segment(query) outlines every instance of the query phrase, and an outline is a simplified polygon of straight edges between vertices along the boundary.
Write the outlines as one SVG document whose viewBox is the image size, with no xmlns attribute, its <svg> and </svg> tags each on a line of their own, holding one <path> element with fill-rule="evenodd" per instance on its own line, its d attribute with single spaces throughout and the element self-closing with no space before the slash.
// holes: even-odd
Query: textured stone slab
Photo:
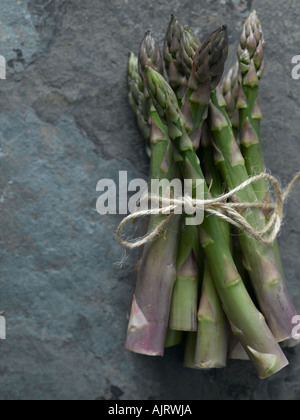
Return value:
<svg viewBox="0 0 300 420">
<path fill-rule="evenodd" d="M 100 217 L 95 210 L 97 181 L 101 178 L 117 179 L 119 170 L 129 170 L 129 177 L 147 177 L 148 161 L 131 111 L 127 102 L 126 67 L 129 50 L 138 51 L 139 43 L 145 31 L 151 28 L 161 42 L 172 11 L 184 22 L 192 26 L 202 38 L 217 26 L 227 21 L 230 31 L 230 63 L 235 59 L 235 46 L 244 17 L 252 7 L 257 8 L 264 25 L 267 44 L 267 70 L 262 84 L 263 134 L 267 167 L 286 183 L 299 168 L 299 142 L 300 84 L 291 78 L 291 58 L 299 52 L 299 10 L 296 1 L 177 0 L 172 1 L 92 0 L 67 2 L 62 0 L 1 0 L 0 51 L 8 60 L 8 79 L 0 82 L 0 306 L 7 320 L 7 340 L 0 342 L 0 399 L 9 399 L 254 399 L 300 399 L 299 367 L 300 349 L 288 351 L 291 367 L 269 380 L 260 383 L 250 363 L 231 362 L 226 370 L 207 372 L 183 370 L 181 349 L 168 350 L 164 359 L 153 359 L 128 353 L 124 349 L 127 313 L 131 300 L 135 255 L 130 255 L 121 269 L 116 263 L 122 259 L 122 250 L 115 240 L 114 233 L 120 219 L 119 215 Z M 289 201 L 286 211 L 286 221 L 280 239 L 280 243 L 287 280 L 300 314 L 299 206 L 300 192 L 298 188 Z"/>
</svg>

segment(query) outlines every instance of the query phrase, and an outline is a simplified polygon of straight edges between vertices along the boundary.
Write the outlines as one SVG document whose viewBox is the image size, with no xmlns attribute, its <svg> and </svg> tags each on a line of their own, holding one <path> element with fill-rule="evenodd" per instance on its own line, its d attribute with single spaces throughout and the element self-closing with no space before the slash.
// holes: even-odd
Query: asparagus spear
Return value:
<svg viewBox="0 0 300 420">
<path fill-rule="evenodd" d="M 173 294 L 170 315 L 170 329 L 180 331 L 194 331 L 197 327 L 196 317 L 197 313 L 198 283 L 199 281 L 199 271 L 195 261 L 195 255 L 198 255 L 199 241 L 198 231 L 193 232 L 191 227 L 182 229 L 177 261 L 177 276 Z M 144 69 L 148 64 L 157 69 L 162 75 L 162 62 L 157 45 L 149 30 L 145 35 L 140 52 L 140 57 L 139 61 L 140 73 L 144 78 Z M 166 152 L 166 144 L 162 144 L 158 153 L 158 158 L 151 161 L 151 170 L 150 179 L 154 179 L 158 175 L 164 156 L 162 155 Z M 152 119 L 151 127 L 152 142 L 155 142 L 160 139 L 159 128 Z M 149 96 L 146 89 L 141 89 L 139 83 L 139 97 L 146 97 L 143 102 L 146 102 L 148 107 L 152 107 L 152 100 L 149 101 Z M 173 341 L 176 346 L 179 340 L 179 335 L 175 336 L 173 332 L 169 332 L 167 339 L 167 346 L 170 347 Z M 154 108 L 151 113 L 155 112 Z M 131 70 L 130 74 L 134 73 Z"/>
<path fill-rule="evenodd" d="M 135 112 L 139 129 L 143 136 L 145 140 L 146 144 L 146 150 L 149 157 L 151 153 L 150 143 L 151 127 L 150 119 L 149 104 L 146 96 L 144 90 L 144 84 L 139 74 L 138 63 L 138 59 L 132 51 L 129 56 L 128 71 L 129 102 L 134 112 Z"/>
<path fill-rule="evenodd" d="M 199 281 L 202 262 L 200 255 L 200 247 L 199 234 L 197 228 L 194 226 L 187 226 L 184 219 L 179 242 L 177 260 L 177 276 L 174 288 L 170 313 L 170 317 L 169 328 L 173 330 L 190 332 L 197 331 L 197 316 L 198 294 Z"/>
<path fill-rule="evenodd" d="M 240 65 L 238 61 L 237 61 L 224 78 L 221 86 L 223 95 L 226 102 L 226 110 L 229 118 L 232 124 L 233 130 L 238 142 L 238 136 L 240 128 L 240 120 L 239 111 L 237 107 L 237 102 L 239 97 L 240 89 L 240 78 L 241 80 L 240 71 Z"/>
<path fill-rule="evenodd" d="M 264 69 L 264 39 L 261 24 L 255 11 L 253 11 L 243 27 L 242 35 L 238 49 L 238 55 L 242 74 L 241 85 L 237 105 L 240 111 L 241 146 L 247 169 L 249 175 L 264 173 L 265 167 L 261 143 L 261 137 L 260 124 L 262 117 L 259 105 L 258 92 L 259 80 L 262 78 Z M 273 302 L 271 312 L 268 317 L 273 319 L 269 322 L 279 341 L 283 341 L 285 336 L 290 336 L 291 332 L 291 321 L 295 311 L 287 295 L 283 271 L 277 241 L 275 241 L 273 248 L 273 256 L 268 260 L 261 258 L 261 276 L 264 271 L 269 278 L 269 281 L 272 286 L 270 293 L 276 294 L 276 289 L 280 291 L 277 300 L 277 304 Z M 254 185 L 255 193 L 260 201 L 270 201 L 268 184 L 264 180 L 258 182 Z M 276 319 L 276 304 L 279 308 L 283 305 L 285 316 L 282 321 L 282 326 L 277 332 Z M 253 259 L 254 265 L 260 261 Z M 277 319 L 281 317 L 280 311 L 277 316 Z M 265 299 L 262 294 L 260 302 Z M 258 296 L 261 296 L 257 286 Z M 267 313 L 271 308 L 266 308 Z M 254 279 L 255 274 L 251 275 Z M 268 297 L 272 300 L 272 296 Z"/>
<path fill-rule="evenodd" d="M 238 102 L 237 106 L 239 110 L 240 119 L 241 147 L 247 170 L 250 175 L 257 175 L 265 171 L 265 166 L 261 142 L 261 131 L 260 127 L 262 116 L 259 103 L 259 80 L 262 78 L 264 70 L 264 49 L 265 43 L 261 24 L 256 12 L 254 10 L 250 15 L 243 27 L 242 33 L 238 49 L 238 56 L 242 77 Z M 266 180 L 262 180 L 255 183 L 253 187 L 260 201 L 264 200 L 268 201 L 268 184 Z"/>
<path fill-rule="evenodd" d="M 213 198 L 216 198 L 220 196 L 224 193 L 224 187 L 222 178 L 220 173 L 214 161 L 214 151 L 212 147 L 211 132 L 210 134 L 206 121 L 203 125 L 202 135 L 201 140 L 203 156 L 203 166 L 205 177 L 206 182 L 210 187 L 210 192 Z M 228 222 L 220 221 L 223 231 L 225 238 L 232 252 L 231 228 Z"/>
<path fill-rule="evenodd" d="M 226 366 L 227 358 L 228 336 L 228 327 L 223 309 L 209 270 L 208 264 L 206 262 L 202 294 L 198 314 L 198 325 L 197 344 L 195 354 L 195 364 L 203 369 L 206 368 L 220 368 Z M 211 197 L 219 197 L 223 192 L 223 186 L 220 174 L 214 163 L 213 155 L 213 151 L 211 147 L 210 136 L 206 123 L 204 123 L 202 133 L 203 165 L 206 181 L 210 188 Z M 230 227 L 228 223 L 221 222 L 221 226 L 228 245 L 231 249 Z"/>
<path fill-rule="evenodd" d="M 151 34 L 151 31 L 147 31 L 141 43 L 138 62 L 138 68 L 140 79 L 143 85 L 143 92 L 144 102 L 148 108 L 150 127 L 151 158 L 150 175 L 150 179 L 160 178 L 164 176 L 161 170 L 164 159 L 168 159 L 168 148 L 169 140 L 167 132 L 167 128 L 161 121 L 154 107 L 151 99 L 146 87 L 145 72 L 146 67 L 149 66 L 161 74 L 163 74 L 163 61 L 161 52 L 158 44 Z M 153 148 L 156 154 L 152 155 L 153 151 Z M 165 171 L 167 173 L 167 167 Z"/>
<path fill-rule="evenodd" d="M 176 260 L 178 237 L 181 221 L 181 216 L 175 216 L 168 225 L 164 235 L 156 240 L 146 245 L 143 252 L 139 268 L 135 293 L 133 300 L 127 335 L 126 348 L 131 351 L 152 356 L 162 356 L 164 352 L 168 327 L 171 301 L 173 289 L 176 278 Z M 153 178 L 165 178 L 172 180 L 177 177 L 177 171 L 172 159 L 165 158 L 169 140 L 167 128 L 162 123 L 154 107 L 150 98 L 148 98 L 151 118 L 151 174 Z M 146 65 L 150 65 L 160 71 L 162 61 L 158 46 L 148 32 L 142 42 L 140 50 L 139 65 L 142 80 L 144 80 L 144 70 Z M 163 217 L 152 217 L 148 228 L 151 230 L 161 221 Z M 166 165 L 162 165 L 162 160 Z"/>
<path fill-rule="evenodd" d="M 221 176 L 214 162 L 214 152 L 211 146 L 211 136 L 206 124 L 205 122 L 202 137 L 202 141 L 204 160 L 205 175 L 208 185 L 211 185 L 210 192 L 214 198 L 222 195 L 223 191 L 223 184 Z M 225 237 L 233 253 L 234 262 L 241 277 L 248 291 L 249 281 L 248 274 L 243 264 L 243 257 L 238 237 L 234 235 L 231 235 L 231 226 L 226 222 L 221 222 Z M 238 339 L 231 333 L 229 336 L 229 351 L 228 356 L 230 359 L 245 360 L 249 360 L 249 358 Z"/>
<path fill-rule="evenodd" d="M 184 73 L 184 70 L 180 61 L 179 52 L 180 46 L 180 42 L 183 32 L 184 28 L 175 15 L 172 15 L 171 19 L 166 35 L 164 45 L 164 59 L 167 72 L 169 78 L 169 82 L 176 94 L 180 103 L 185 93 L 187 86 L 187 80 Z"/>
<path fill-rule="evenodd" d="M 196 227 L 191 226 L 187 227 L 184 222 L 179 243 L 177 267 L 177 278 L 174 289 L 170 317 L 170 328 L 175 330 L 186 331 L 197 331 L 197 306 L 198 294 L 199 272 L 196 261 L 199 254 L 198 250 L 199 246 L 199 235 Z M 184 28 L 175 16 L 172 17 L 165 40 L 164 55 L 167 70 L 171 84 L 176 92 L 180 103 L 187 89 L 187 76 L 186 71 L 189 66 L 189 55 L 192 51 L 200 42 L 189 28 Z M 184 44 L 181 43 L 184 39 Z"/>
<path fill-rule="evenodd" d="M 169 329 L 166 336 L 165 347 L 166 348 L 170 348 L 181 344 L 183 339 L 183 332 L 181 331 L 176 331 Z"/>
<path fill-rule="evenodd" d="M 214 217 L 206 217 L 200 229 L 202 244 L 211 272 L 226 314 L 231 323 L 233 331 L 237 334 L 249 356 L 256 367 L 261 379 L 270 376 L 285 367 L 288 363 L 280 347 L 277 343 L 269 329 L 263 317 L 256 308 L 251 300 L 235 267 L 230 250 L 226 242 L 218 218 Z M 160 117 L 168 126 L 168 131 L 173 146 L 175 159 L 180 165 L 183 176 L 196 181 L 202 181 L 205 192 L 205 197 L 208 198 L 209 194 L 207 186 L 191 141 L 186 132 L 184 118 L 180 110 L 175 94 L 162 76 L 150 68 L 147 68 L 147 86 Z M 226 36 L 225 30 L 222 37 Z"/>
<path fill-rule="evenodd" d="M 274 335 L 279 342 L 283 341 L 291 337 L 293 327 L 292 320 L 296 313 L 285 286 L 285 282 L 281 274 L 280 269 L 276 263 L 272 247 L 263 245 L 242 232 L 240 238 L 249 273 L 262 311 L 265 316 Z M 225 109 L 225 101 L 220 91 L 215 90 L 212 94 L 212 102 L 210 106 L 210 127 L 213 137 L 215 149 L 218 151 L 215 157 L 215 160 L 229 189 L 234 189 L 249 179 L 249 175 L 245 166 L 245 162 L 235 139 L 230 122 Z M 263 231 L 265 224 L 265 216 L 257 209 L 250 209 L 244 213 L 249 224 Z M 257 197 L 251 184 L 237 195 L 237 199 L 243 202 L 257 202 Z"/>
<path fill-rule="evenodd" d="M 208 133 L 205 126 L 204 121 L 207 115 L 207 108 L 209 101 L 211 86 L 218 82 L 222 74 L 227 53 L 227 44 L 223 42 L 221 34 L 222 30 L 215 31 L 202 46 L 200 42 L 190 29 L 185 28 L 181 41 L 181 59 L 186 76 L 189 78 L 189 89 L 184 100 L 186 104 L 183 111 L 191 123 L 187 128 L 191 136 L 195 151 L 199 147 L 201 134 L 202 136 L 202 143 Z M 206 263 L 203 288 L 198 315 L 198 330 L 195 353 L 195 365 L 202 368 L 224 367 L 226 365 L 227 347 L 227 328 L 219 299 L 211 278 L 208 266 Z M 216 173 L 214 165 L 210 165 L 210 174 L 214 176 L 214 182 L 212 188 L 216 195 L 222 193 L 222 188 L 221 183 L 218 185 L 219 178 Z M 228 225 L 222 224 L 223 229 L 227 229 L 228 239 L 230 234 Z M 203 159 L 206 163 L 206 169 L 209 166 L 208 155 Z M 202 95 L 208 87 L 209 95 Z M 197 63 L 194 67 L 194 59 Z M 208 62 L 208 66 L 204 65 Z"/>
<path fill-rule="evenodd" d="M 190 77 L 193 65 L 194 56 L 201 46 L 201 43 L 199 39 L 189 26 L 185 26 L 183 30 L 182 35 L 180 41 L 179 52 L 179 56 L 178 58 L 181 65 L 181 68 L 188 81 Z"/>
<path fill-rule="evenodd" d="M 242 72 L 242 76 L 238 106 L 240 114 L 241 148 L 249 175 L 256 175 L 265 172 L 265 164 L 263 155 L 261 133 L 261 127 L 262 114 L 259 104 L 259 80 L 262 78 L 264 69 L 264 47 L 265 45 L 261 23 L 255 11 L 252 12 L 244 25 L 238 49 L 238 56 Z M 254 186 L 255 191 L 259 201 L 263 201 L 270 202 L 270 197 L 268 183 L 263 180 L 257 182 Z M 277 240 L 273 246 L 276 262 L 284 278 L 284 276 L 279 249 Z"/>
<path fill-rule="evenodd" d="M 129 100 L 131 106 L 137 117 L 138 125 L 141 132 L 146 142 L 146 151 L 150 159 L 151 157 L 151 143 L 157 143 L 159 132 L 153 120 L 150 121 L 149 97 L 145 93 L 144 84 L 139 73 L 138 60 L 134 53 L 130 53 L 129 57 L 128 72 Z M 155 154 L 155 158 L 151 160 L 151 164 L 150 179 L 153 179 L 157 177 L 167 149 L 167 144 L 164 144 Z M 181 332 L 177 331 L 168 330 L 166 340 L 165 347 L 168 348 L 175 346 L 181 343 L 184 335 Z M 139 266 L 140 262 L 136 265 Z"/>
<path fill-rule="evenodd" d="M 197 333 L 195 332 L 191 332 L 187 334 L 185 346 L 184 361 L 184 366 L 185 368 L 196 369 L 201 369 L 195 365 L 195 351 L 197 343 Z"/>
<path fill-rule="evenodd" d="M 221 368 L 225 367 L 227 363 L 228 333 L 228 327 L 224 312 L 212 278 L 209 266 L 206 264 L 205 268 L 203 288 L 202 291 L 201 300 L 198 313 L 198 329 L 194 364 L 202 369 Z"/>
<path fill-rule="evenodd" d="M 195 367 L 199 367 L 203 369 L 218 367 L 223 367 L 226 365 L 227 347 L 227 327 L 224 314 L 222 310 L 220 301 L 212 281 L 207 263 L 205 269 L 204 281 L 198 315 L 198 333 L 195 341 L 194 354 L 194 359 Z M 181 38 L 180 47 L 180 60 L 187 79 L 190 79 L 193 68 L 194 60 L 196 53 L 201 47 L 201 42 L 189 27 L 185 27 Z M 194 131 L 191 135 L 195 152 L 199 148 L 201 133 L 202 135 L 202 145 L 208 133 L 205 124 L 200 124 L 200 130 L 193 126 Z M 216 173 L 214 164 L 212 159 L 210 159 L 211 164 L 210 172 L 215 178 L 212 189 L 216 194 L 222 194 L 222 187 L 220 177 Z M 186 350 L 186 358 L 189 359 L 188 355 L 192 352 L 191 346 L 194 341 L 190 338 L 187 343 Z M 201 76 L 199 71 L 198 85 L 192 83 L 193 89 L 201 89 Z M 217 30 L 211 38 L 212 43 L 215 36 L 219 41 L 219 33 Z M 229 225 L 224 224 L 224 229 L 226 225 L 229 243 L 230 239 Z M 191 97 L 192 90 L 190 89 L 185 101 L 188 101 Z M 204 160 L 208 166 L 210 166 L 206 155 Z M 206 48 L 208 54 L 210 50 Z M 203 81 L 207 78 L 203 76 Z M 190 106 L 190 102 L 185 111 Z M 202 117 L 205 118 L 205 112 Z M 217 192 L 218 187 L 220 188 Z"/>
<path fill-rule="evenodd" d="M 196 299 L 192 300 L 192 296 L 195 296 L 196 288 L 193 293 L 187 289 L 187 284 L 190 286 L 194 283 L 196 285 L 195 279 L 192 284 L 191 282 L 184 284 L 179 274 L 175 287 L 173 300 L 174 306 L 171 311 L 171 318 L 170 327 L 176 329 L 184 329 L 187 331 L 196 331 L 197 328 L 196 319 L 191 307 L 191 302 L 196 303 Z M 224 328 L 223 323 L 215 323 L 215 327 L 210 329 L 211 348 L 216 348 L 217 350 L 212 356 L 211 360 L 204 360 L 204 352 L 206 357 L 209 356 L 207 342 L 203 338 L 208 336 L 209 326 L 206 325 L 205 335 L 202 334 L 202 327 L 198 341 L 198 361 L 201 360 L 202 367 L 223 364 L 224 358 L 226 359 L 226 344 L 220 347 L 213 345 L 215 337 L 225 337 Z M 201 45 L 200 41 L 189 27 L 185 27 L 181 36 L 179 51 L 176 63 L 184 70 L 185 76 L 189 79 L 192 72 L 195 54 Z M 186 249 L 185 259 L 179 261 L 178 269 L 179 273 L 184 268 L 185 272 L 188 267 L 191 274 L 186 277 L 190 280 L 196 277 L 195 264 L 193 264 L 193 255 L 195 255 L 195 246 L 192 242 L 197 242 L 198 234 L 195 226 L 189 229 L 190 233 L 190 237 L 195 239 L 190 241 L 190 245 L 184 240 L 185 244 L 184 247 L 179 246 L 179 250 Z M 197 86 L 193 83 L 193 90 L 201 90 L 201 78 L 204 80 L 212 78 L 209 70 L 205 69 L 204 75 L 198 72 Z M 212 303 L 215 307 L 218 300 L 218 296 L 213 296 L 215 289 L 207 285 L 203 290 L 203 302 L 208 295 L 206 291 L 208 288 L 210 292 L 209 296 L 212 300 Z M 198 127 L 194 127 L 197 138 L 193 137 L 193 144 L 195 151 L 199 148 L 202 129 L 202 124 L 198 120 L 201 130 L 199 131 Z M 217 45 L 220 39 L 218 30 L 209 38 L 212 45 Z M 198 64 L 205 60 L 205 53 L 211 58 L 211 49 L 205 45 L 205 49 L 198 61 Z M 200 314 L 198 317 L 198 326 L 202 326 L 206 322 L 203 312 L 204 308 L 200 306 Z M 206 283 L 210 282 L 210 276 L 206 272 Z M 190 89 L 187 99 L 191 97 L 192 89 Z M 213 59 L 218 61 L 219 55 Z M 196 323 L 191 325 L 191 319 Z M 220 360 L 215 360 L 218 354 Z M 224 349 L 223 353 L 219 351 L 220 349 Z M 205 350 L 201 346 L 202 342 Z M 215 73 L 213 77 L 218 76 Z M 182 292 L 180 289 L 182 283 Z M 228 229 L 228 237 L 230 233 Z M 186 307 L 186 311 L 182 310 Z"/>
<path fill-rule="evenodd" d="M 196 52 L 194 56 L 193 63 L 188 83 L 188 89 L 184 98 L 183 105 L 183 113 L 186 123 L 186 129 L 193 143 L 195 150 L 199 147 L 202 131 L 202 122 L 206 121 L 211 90 L 215 88 L 220 82 L 228 52 L 228 44 L 223 36 L 225 26 L 214 31 Z"/>
<path fill-rule="evenodd" d="M 139 58 L 139 70 L 141 78 L 145 81 L 145 68 L 148 66 L 154 69 L 161 74 L 163 74 L 163 60 L 159 45 L 154 38 L 151 33 L 151 31 L 147 31 L 142 41 L 140 49 Z"/>
<path fill-rule="evenodd" d="M 197 331 L 197 314 L 199 275 L 199 269 L 203 272 L 203 259 L 200 255 L 200 247 L 199 234 L 196 226 L 186 226 L 184 219 L 178 250 L 177 271 L 177 279 L 174 289 L 170 317 L 170 328 L 177 330 L 188 331 Z M 176 50 L 176 60 L 174 64 L 178 72 L 183 72 L 186 78 L 185 88 L 187 88 L 187 81 L 190 73 L 191 63 L 196 49 L 198 49 L 200 42 L 190 28 L 186 27 L 183 29 L 174 16 L 170 24 L 173 34 L 173 39 L 177 39 L 176 32 L 179 40 L 179 33 L 181 33 L 180 41 Z M 171 44 L 168 40 L 171 31 L 169 27 L 168 35 L 166 39 L 167 45 Z M 179 31 L 173 30 L 179 27 Z"/>
</svg>

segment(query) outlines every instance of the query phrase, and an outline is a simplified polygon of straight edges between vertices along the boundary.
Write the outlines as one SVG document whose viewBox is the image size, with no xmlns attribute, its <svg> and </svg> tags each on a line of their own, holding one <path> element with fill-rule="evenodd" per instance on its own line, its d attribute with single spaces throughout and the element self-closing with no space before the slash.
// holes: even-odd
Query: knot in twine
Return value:
<svg viewBox="0 0 300 420">
<path fill-rule="evenodd" d="M 116 233 L 118 241 L 125 247 L 132 249 L 140 247 L 154 240 L 160 236 L 171 219 L 179 211 L 185 211 L 192 214 L 199 210 L 215 216 L 222 220 L 227 222 L 248 234 L 264 245 L 271 245 L 277 237 L 280 231 L 283 221 L 283 207 L 293 188 L 300 179 L 300 171 L 288 186 L 285 192 L 282 191 L 278 180 L 269 174 L 265 173 L 252 177 L 233 190 L 214 199 L 202 200 L 193 199 L 189 196 L 177 198 L 168 198 L 149 195 L 145 196 L 142 200 L 154 200 L 160 204 L 158 208 L 137 211 L 123 219 L 118 228 Z M 262 202 L 228 202 L 229 199 L 233 199 L 240 192 L 252 184 L 262 180 L 266 180 L 272 184 L 276 195 L 276 202 L 272 203 Z M 125 225 L 138 219 L 148 216 L 158 216 L 161 215 L 168 215 L 165 219 L 143 237 L 130 242 L 122 238 L 122 232 Z M 271 212 L 270 217 L 263 230 L 256 229 L 250 225 L 241 212 L 251 209 L 259 209 L 263 211 Z"/>
</svg>

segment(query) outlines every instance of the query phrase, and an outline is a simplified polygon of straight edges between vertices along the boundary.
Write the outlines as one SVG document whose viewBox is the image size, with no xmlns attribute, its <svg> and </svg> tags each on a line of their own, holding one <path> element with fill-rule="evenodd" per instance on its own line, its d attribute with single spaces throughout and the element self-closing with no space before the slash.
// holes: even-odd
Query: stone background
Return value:
<svg viewBox="0 0 300 420">
<path fill-rule="evenodd" d="M 298 2 L 294 0 L 235 1 L 231 0 L 159 0 L 150 2 L 145 0 L 2 0 L 0 19 L 0 53 L 7 58 L 7 79 L 0 82 L 0 311 L 4 311 L 8 327 L 7 340 L 0 343 L 0 399 L 120 399 L 279 400 L 300 400 L 300 349 L 288 351 L 291 367 L 267 381 L 259 381 L 250 363 L 231 362 L 226 370 L 207 372 L 190 371 L 182 368 L 182 349 L 169 350 L 164 359 L 152 359 L 128 353 L 124 349 L 127 310 L 130 306 L 135 256 L 131 255 L 121 270 L 116 264 L 122 257 L 122 250 L 113 236 L 121 217 L 100 217 L 95 210 L 97 180 L 103 177 L 117 179 L 119 170 L 128 170 L 130 177 L 147 177 L 148 163 L 132 112 L 127 103 L 126 67 L 129 50 L 138 51 L 139 43 L 145 31 L 150 27 L 162 43 L 171 12 L 175 12 L 183 23 L 191 25 L 203 37 L 219 25 L 227 21 L 230 31 L 231 57 L 229 62 L 233 62 L 236 44 L 244 18 L 252 8 L 256 8 L 263 22 L 267 44 L 267 68 L 262 86 L 263 132 L 267 167 L 286 184 L 299 168 L 299 151 L 300 83 L 291 78 L 291 58 L 299 52 L 300 32 Z M 286 208 L 286 222 L 279 240 L 290 290 L 300 314 L 300 249 L 299 242 L 300 192 L 298 187 Z"/>
</svg>

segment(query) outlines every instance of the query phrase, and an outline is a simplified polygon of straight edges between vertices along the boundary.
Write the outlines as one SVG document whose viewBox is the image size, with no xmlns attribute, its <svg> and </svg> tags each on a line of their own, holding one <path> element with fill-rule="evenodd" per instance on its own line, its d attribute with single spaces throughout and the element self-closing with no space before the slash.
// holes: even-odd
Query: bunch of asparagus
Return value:
<svg viewBox="0 0 300 420">
<path fill-rule="evenodd" d="M 289 346 L 297 344 L 292 340 L 293 320 L 296 312 L 287 291 L 277 243 L 272 246 L 266 246 L 213 215 L 206 214 L 202 226 L 191 226 L 186 223 L 188 215 L 172 217 L 161 236 L 144 246 L 137 268 L 137 282 L 130 315 L 126 348 L 134 352 L 152 356 L 163 356 L 165 348 L 186 342 L 185 367 L 207 369 L 226 367 L 227 359 L 251 360 L 261 378 L 267 378 L 287 366 L 288 362 L 279 343 Z M 129 100 L 136 115 L 139 128 L 145 140 L 146 149 L 151 160 L 150 179 L 190 179 L 204 185 L 205 199 L 214 198 L 237 187 L 252 176 L 265 172 L 260 129 L 262 117 L 259 102 L 259 83 L 264 73 L 264 38 L 259 18 L 254 10 L 244 24 L 237 51 L 238 61 L 223 79 L 223 74 L 228 52 L 227 26 L 219 27 L 202 43 L 189 27 L 184 27 L 173 15 L 166 35 L 163 54 L 150 32 L 146 33 L 140 47 L 139 58 L 130 53 L 128 70 Z M 268 183 L 264 180 L 250 185 L 234 197 L 234 201 L 242 203 L 271 201 Z M 264 228 L 270 216 L 258 208 L 244 208 L 241 212 L 249 224 L 259 230 Z M 167 216 L 152 216 L 147 230 L 151 231 Z"/>
</svg>

